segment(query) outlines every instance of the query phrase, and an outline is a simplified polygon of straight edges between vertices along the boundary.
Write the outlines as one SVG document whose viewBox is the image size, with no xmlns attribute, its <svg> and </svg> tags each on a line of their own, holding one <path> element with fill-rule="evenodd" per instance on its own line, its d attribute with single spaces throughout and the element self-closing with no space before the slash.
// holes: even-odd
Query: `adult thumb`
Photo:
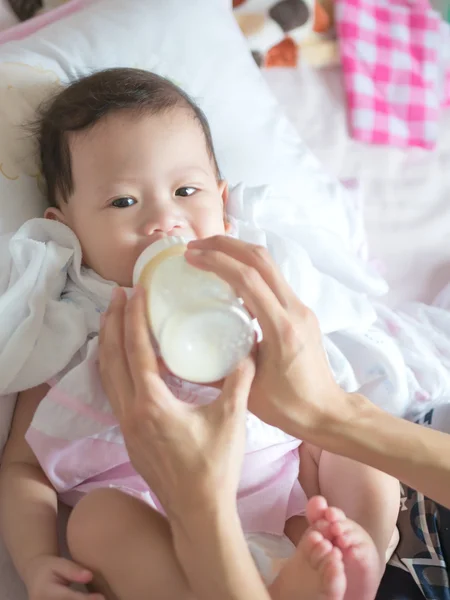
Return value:
<svg viewBox="0 0 450 600">
<path fill-rule="evenodd" d="M 235 413 L 240 413 L 247 408 L 249 394 L 255 374 L 255 361 L 249 356 L 242 360 L 237 367 L 224 381 L 220 397 L 221 403 L 226 410 Z"/>
</svg>

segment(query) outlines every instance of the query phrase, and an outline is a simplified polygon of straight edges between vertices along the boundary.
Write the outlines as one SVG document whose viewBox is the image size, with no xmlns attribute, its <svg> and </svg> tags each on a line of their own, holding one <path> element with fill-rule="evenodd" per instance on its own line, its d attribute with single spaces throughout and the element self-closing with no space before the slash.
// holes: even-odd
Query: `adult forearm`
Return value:
<svg viewBox="0 0 450 600">
<path fill-rule="evenodd" d="M 185 519 L 182 524 L 172 524 L 177 555 L 195 596 L 199 600 L 262 600 L 271 600 L 256 568 L 247 546 L 237 514 L 231 511 L 213 512 L 209 514 L 204 512 Z"/>
<path fill-rule="evenodd" d="M 48 482 L 44 474 L 36 467 L 22 463 L 11 463 L 3 468 L 0 473 L 0 530 L 6 545 L 20 576 L 25 580 L 28 566 L 34 558 L 44 555 L 51 555 L 58 556 L 57 523 L 57 495 Z"/>
<path fill-rule="evenodd" d="M 450 435 L 446 434 L 394 417 L 370 403 L 365 397 L 349 394 L 349 410 L 338 417 L 324 420 L 323 428 L 314 434 L 314 443 L 327 450 L 362 462 L 389 474 L 406 484 L 445 506 L 450 507 Z"/>
</svg>

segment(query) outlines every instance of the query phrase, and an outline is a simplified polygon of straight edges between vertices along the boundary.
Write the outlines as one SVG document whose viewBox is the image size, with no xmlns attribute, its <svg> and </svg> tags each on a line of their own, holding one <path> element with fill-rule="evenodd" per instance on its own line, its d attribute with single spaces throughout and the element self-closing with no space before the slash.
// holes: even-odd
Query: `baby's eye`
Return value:
<svg viewBox="0 0 450 600">
<path fill-rule="evenodd" d="M 135 204 L 136 202 L 135 198 L 129 197 L 121 197 L 123 198 L 118 198 L 114 200 L 113 199 L 112 206 L 113 206 L 117 208 L 123 208 L 131 206 Z"/>
<path fill-rule="evenodd" d="M 176 190 L 175 195 L 178 196 L 187 197 L 192 195 L 197 191 L 195 187 L 190 187 L 184 186 L 186 187 L 181 187 Z"/>
</svg>

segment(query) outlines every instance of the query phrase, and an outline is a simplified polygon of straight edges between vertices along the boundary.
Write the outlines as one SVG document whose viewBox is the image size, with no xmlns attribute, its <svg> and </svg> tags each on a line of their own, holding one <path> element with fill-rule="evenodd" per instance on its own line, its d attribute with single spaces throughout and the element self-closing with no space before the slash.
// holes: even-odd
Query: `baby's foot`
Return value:
<svg viewBox="0 0 450 600">
<path fill-rule="evenodd" d="M 324 498 L 314 498 L 314 503 L 306 509 L 308 519 L 315 529 L 342 551 L 344 565 L 347 584 L 344 600 L 374 600 L 380 581 L 382 572 L 380 558 L 373 540 L 365 530 L 355 522 L 347 518 L 341 509 L 327 507 Z"/>
<path fill-rule="evenodd" d="M 346 586 L 342 552 L 328 540 L 318 531 L 311 529 L 304 534 L 297 547 L 296 553 L 284 566 L 278 576 L 269 589 L 272 600 L 343 600 Z"/>
</svg>

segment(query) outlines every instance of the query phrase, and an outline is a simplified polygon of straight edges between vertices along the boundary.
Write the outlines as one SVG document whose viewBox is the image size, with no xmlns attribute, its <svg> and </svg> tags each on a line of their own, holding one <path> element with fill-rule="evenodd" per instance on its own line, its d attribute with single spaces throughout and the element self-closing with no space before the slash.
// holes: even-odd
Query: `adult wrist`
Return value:
<svg viewBox="0 0 450 600">
<path fill-rule="evenodd" d="M 375 405 L 368 398 L 356 392 L 354 393 L 344 393 L 341 401 L 338 406 L 338 410 L 326 415 L 317 433 L 315 444 L 330 452 L 363 462 L 377 468 L 384 464 L 385 453 L 387 449 L 385 436 L 396 419 Z"/>
<path fill-rule="evenodd" d="M 368 423 L 372 420 L 374 411 L 380 411 L 366 397 L 358 393 L 339 390 L 338 394 L 330 398 L 324 407 L 317 407 L 315 412 L 303 427 L 303 431 L 299 438 L 314 444 L 330 452 L 337 453 L 347 450 L 350 444 L 355 441 L 361 426 L 362 421 Z"/>
<path fill-rule="evenodd" d="M 201 515 L 199 511 L 186 519 L 183 525 L 177 524 L 174 530 L 174 544 L 177 557 L 189 583 L 194 596 L 200 600 L 209 600 L 213 597 L 217 600 L 271 600 L 257 570 L 248 548 L 235 505 L 216 505 L 215 509 Z"/>
<path fill-rule="evenodd" d="M 210 500 L 177 515 L 171 514 L 168 515 L 175 541 L 181 545 L 189 545 L 198 541 L 202 537 L 219 537 L 225 532 L 231 530 L 240 530 L 240 521 L 237 511 L 236 502 L 227 502 L 222 499 Z"/>
</svg>

